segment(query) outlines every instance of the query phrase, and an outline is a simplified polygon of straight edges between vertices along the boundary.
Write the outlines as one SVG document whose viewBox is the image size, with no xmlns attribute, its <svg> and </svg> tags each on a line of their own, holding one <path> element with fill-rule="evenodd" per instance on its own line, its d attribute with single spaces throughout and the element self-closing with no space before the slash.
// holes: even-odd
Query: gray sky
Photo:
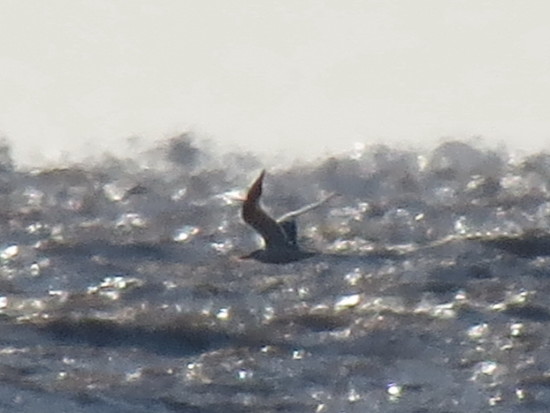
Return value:
<svg viewBox="0 0 550 413">
<path fill-rule="evenodd" d="M 292 144 L 303 157 L 348 149 L 356 142 L 405 143 L 409 146 L 432 144 L 442 137 L 470 138 L 481 134 L 487 142 L 506 142 L 511 149 L 540 150 L 550 141 L 550 9 L 549 1 L 479 0 L 358 0 L 258 0 L 193 1 L 179 0 L 0 0 L 0 133 L 13 143 L 17 159 L 31 163 L 64 153 L 92 152 L 104 149 L 120 150 L 129 136 L 140 136 L 153 141 L 190 129 L 227 147 L 235 143 L 258 153 L 278 153 Z"/>
</svg>

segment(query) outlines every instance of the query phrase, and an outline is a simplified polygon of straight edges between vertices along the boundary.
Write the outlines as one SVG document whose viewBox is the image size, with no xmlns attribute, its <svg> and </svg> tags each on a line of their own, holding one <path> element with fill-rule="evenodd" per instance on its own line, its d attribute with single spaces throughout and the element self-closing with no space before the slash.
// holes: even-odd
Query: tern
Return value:
<svg viewBox="0 0 550 413">
<path fill-rule="evenodd" d="M 262 236 L 265 245 L 263 249 L 262 248 L 240 258 L 245 259 L 254 259 L 263 263 L 282 264 L 298 261 L 311 257 L 317 253 L 300 249 L 297 240 L 297 230 L 295 218 L 302 214 L 320 206 L 337 194 L 331 194 L 320 201 L 306 206 L 298 210 L 290 212 L 277 219 L 271 218 L 262 208 L 260 204 L 260 199 L 262 192 L 263 181 L 266 173 L 264 169 L 249 189 L 242 206 L 242 216 L 244 221 Z"/>
</svg>

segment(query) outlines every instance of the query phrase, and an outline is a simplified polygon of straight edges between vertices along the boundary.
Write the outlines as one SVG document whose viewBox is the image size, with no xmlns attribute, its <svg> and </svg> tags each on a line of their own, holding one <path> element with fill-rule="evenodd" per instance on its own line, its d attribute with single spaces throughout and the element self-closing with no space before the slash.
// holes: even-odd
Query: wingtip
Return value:
<svg viewBox="0 0 550 413">
<path fill-rule="evenodd" d="M 247 194 L 247 201 L 255 201 L 261 196 L 262 192 L 263 179 L 264 179 L 266 173 L 266 169 L 262 170 L 259 176 L 254 182 L 251 186 Z"/>
</svg>

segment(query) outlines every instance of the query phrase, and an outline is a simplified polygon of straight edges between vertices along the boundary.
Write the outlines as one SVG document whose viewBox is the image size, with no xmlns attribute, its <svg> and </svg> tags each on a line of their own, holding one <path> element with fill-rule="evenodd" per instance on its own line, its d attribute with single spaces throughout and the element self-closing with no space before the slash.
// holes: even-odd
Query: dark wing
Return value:
<svg viewBox="0 0 550 413">
<path fill-rule="evenodd" d="M 287 239 L 289 246 L 294 248 L 298 248 L 297 237 L 297 227 L 295 219 L 299 216 L 319 207 L 323 205 L 339 194 L 333 193 L 327 196 L 319 201 L 305 206 L 297 210 L 289 212 L 278 218 L 276 222 L 282 227 Z"/>
<path fill-rule="evenodd" d="M 286 220 L 284 221 L 279 222 L 279 224 L 282 228 L 286 236 L 287 243 L 292 247 L 298 248 L 297 239 L 297 228 L 296 221 L 294 220 Z"/>
<path fill-rule="evenodd" d="M 259 204 L 259 202 L 262 192 L 262 186 L 265 173 L 265 169 L 252 185 L 249 190 L 242 207 L 242 216 L 245 222 L 257 231 L 263 238 L 267 248 L 273 248 L 288 247 L 289 243 L 286 236 L 285 231 L 280 224 L 263 211 Z"/>
</svg>

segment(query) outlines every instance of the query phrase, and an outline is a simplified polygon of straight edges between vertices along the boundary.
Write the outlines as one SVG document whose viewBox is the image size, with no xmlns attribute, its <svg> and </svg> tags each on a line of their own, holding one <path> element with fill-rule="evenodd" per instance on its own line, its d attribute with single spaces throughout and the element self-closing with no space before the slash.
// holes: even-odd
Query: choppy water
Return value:
<svg viewBox="0 0 550 413">
<path fill-rule="evenodd" d="M 449 141 L 427 154 L 376 146 L 292 167 L 269 170 L 264 189 L 264 202 L 277 215 L 314 201 L 332 191 L 341 194 L 327 205 L 300 218 L 302 244 L 322 254 L 294 264 L 272 265 L 237 259 L 257 247 L 256 235 L 240 221 L 238 198 L 263 167 L 253 156 L 238 154 L 215 155 L 183 136 L 166 142 L 135 159 L 109 158 L 78 166 L 28 171 L 14 169 L 7 146 L 0 153 L 0 324 L 0 412 L 68 411 L 73 412 L 540 412 L 550 411 L 550 191 L 550 155 L 540 154 L 522 159 Z"/>
</svg>

